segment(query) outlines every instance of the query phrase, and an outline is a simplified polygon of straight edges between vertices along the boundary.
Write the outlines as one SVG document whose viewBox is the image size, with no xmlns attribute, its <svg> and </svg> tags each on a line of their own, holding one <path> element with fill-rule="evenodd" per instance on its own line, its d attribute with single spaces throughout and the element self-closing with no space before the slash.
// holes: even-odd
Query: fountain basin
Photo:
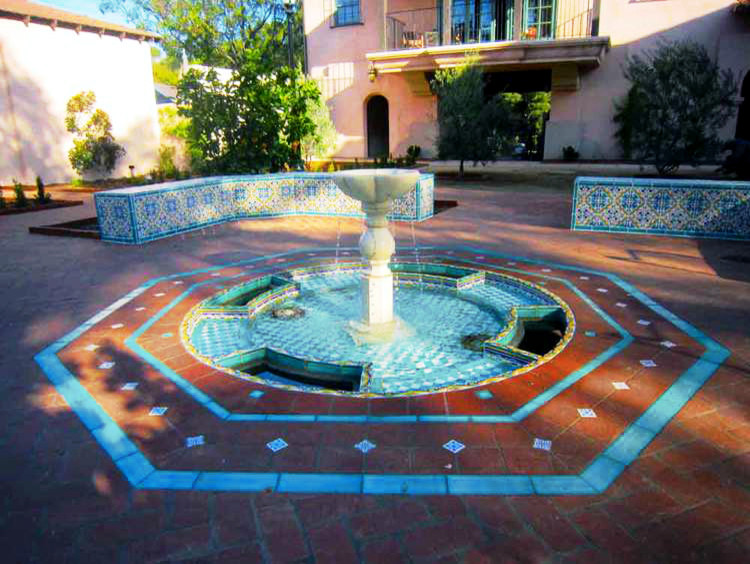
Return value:
<svg viewBox="0 0 750 564">
<path fill-rule="evenodd" d="M 299 289 L 282 295 L 273 287 L 246 305 L 247 312 L 242 314 L 232 311 L 220 316 L 212 304 L 222 300 L 216 296 L 203 301 L 183 321 L 182 339 L 189 351 L 203 362 L 235 376 L 277 387 L 321 393 L 379 396 L 430 393 L 480 385 L 521 374 L 550 359 L 566 346 L 574 332 L 574 322 L 569 309 L 560 299 L 542 288 L 514 278 L 487 271 L 436 264 L 414 264 L 398 262 L 395 266 L 396 314 L 413 332 L 391 342 L 357 344 L 348 332 L 348 321 L 359 313 L 358 280 L 366 265 L 360 263 L 331 264 L 276 273 L 274 278 L 288 280 L 288 287 Z M 553 350 L 541 355 L 517 349 L 526 319 L 542 319 L 556 312 L 563 318 L 563 336 Z M 278 372 L 247 369 L 235 360 L 250 357 L 271 359 Z M 303 308 L 306 315 L 292 319 L 280 319 L 273 316 L 273 309 L 287 306 Z M 490 336 L 479 350 L 469 350 L 463 346 L 464 337 L 482 333 Z M 241 290 L 229 288 L 221 293 L 234 294 Z"/>
</svg>

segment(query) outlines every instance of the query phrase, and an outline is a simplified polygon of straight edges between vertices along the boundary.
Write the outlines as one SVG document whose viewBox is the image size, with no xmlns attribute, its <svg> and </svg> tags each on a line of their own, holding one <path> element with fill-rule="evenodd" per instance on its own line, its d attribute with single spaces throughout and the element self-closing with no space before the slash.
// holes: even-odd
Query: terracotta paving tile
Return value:
<svg viewBox="0 0 750 564">
<path fill-rule="evenodd" d="M 396 538 L 389 538 L 385 540 L 375 540 L 362 545 L 361 548 L 362 561 L 367 564 L 378 564 L 384 562 L 396 564 L 409 562 Z"/>
<path fill-rule="evenodd" d="M 264 537 L 266 546 L 272 562 L 287 562 L 302 559 L 308 557 L 310 553 L 299 526 L 292 506 L 289 503 L 257 508 L 257 515 Z"/>
<path fill-rule="evenodd" d="M 359 561 L 355 548 L 350 538 L 346 529 L 340 524 L 334 524 L 315 527 L 308 528 L 308 537 L 312 548 L 313 554 L 317 562 L 341 562 L 342 564 L 350 562 L 355 563 Z"/>
<path fill-rule="evenodd" d="M 410 467 L 410 448 L 379 446 L 366 454 L 364 458 L 364 471 L 368 473 L 401 473 Z"/>
<path fill-rule="evenodd" d="M 416 500 L 406 499 L 408 500 L 397 502 L 394 506 L 371 512 L 359 514 L 350 518 L 351 529 L 356 539 L 363 540 L 386 535 L 420 526 L 425 523 L 429 516 L 424 506 Z"/>
<path fill-rule="evenodd" d="M 586 541 L 568 521 L 564 515 L 560 514 L 551 502 L 543 498 L 526 498 L 516 497 L 511 499 L 511 503 L 514 507 L 531 525 L 538 534 L 547 542 L 549 546 L 558 551 L 565 552 L 575 549 Z"/>
<path fill-rule="evenodd" d="M 405 548 L 413 559 L 420 559 L 433 558 L 444 553 L 449 553 L 462 548 L 469 548 L 483 540 L 484 536 L 479 526 L 469 518 L 459 517 L 445 523 L 430 525 L 410 532 L 405 535 L 403 540 Z"/>
<path fill-rule="evenodd" d="M 501 449 L 490 447 L 473 447 L 462 450 L 457 458 L 459 467 L 462 473 L 473 474 L 499 474 L 507 471 Z"/>
</svg>

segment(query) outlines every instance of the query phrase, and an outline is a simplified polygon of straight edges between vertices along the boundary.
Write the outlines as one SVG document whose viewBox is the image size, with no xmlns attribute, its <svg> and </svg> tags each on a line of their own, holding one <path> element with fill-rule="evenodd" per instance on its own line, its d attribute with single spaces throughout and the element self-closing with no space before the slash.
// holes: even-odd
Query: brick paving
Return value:
<svg viewBox="0 0 750 564">
<path fill-rule="evenodd" d="M 355 246 L 361 222 L 298 218 L 240 222 L 131 249 L 92 241 L 31 236 L 25 226 L 84 217 L 93 206 L 5 218 L 0 225 L 3 248 L 0 281 L 6 290 L 0 317 L 1 336 L 0 471 L 1 500 L 0 531 L 5 562 L 157 562 L 161 561 L 240 562 L 745 562 L 750 546 L 750 341 L 745 321 L 750 307 L 747 266 L 721 257 L 750 254 L 748 243 L 570 233 L 565 229 L 570 216 L 569 196 L 545 191 L 484 192 L 441 187 L 437 197 L 459 200 L 460 205 L 416 227 L 419 244 L 464 245 L 617 274 L 730 350 L 733 354 L 633 463 L 602 494 L 585 496 L 441 496 L 248 493 L 133 489 L 31 357 L 127 293 L 153 278 L 319 245 L 332 246 L 340 226 L 343 246 Z M 366 436 L 379 447 L 364 456 L 350 447 L 364 437 L 362 424 L 219 423 L 124 345 L 124 339 L 178 291 L 155 287 L 60 351 L 63 362 L 156 466 L 173 469 L 395 473 L 577 473 L 702 354 L 701 346 L 609 283 L 607 294 L 595 292 L 607 282 L 593 277 L 575 282 L 635 338 L 622 357 L 615 357 L 518 424 L 367 425 Z M 517 379 L 490 385 L 494 400 L 478 400 L 471 391 L 399 400 L 309 399 L 308 395 L 269 389 L 260 401 L 251 402 L 246 393 L 258 385 L 231 380 L 193 362 L 171 336 L 190 304 L 182 304 L 141 336 L 139 343 L 232 411 L 347 414 L 506 414 L 541 391 L 618 340 L 619 335 L 569 289 L 553 282 L 545 286 L 567 300 L 576 314 L 577 330 L 573 342 L 555 361 Z M 529 439 L 552 432 L 552 453 L 529 449 Z M 263 445 L 281 435 L 291 446 L 273 455 Z M 456 456 L 441 448 L 447 436 L 468 446 Z M 208 444 L 185 450 L 184 437 L 203 433 Z M 396 225 L 397 243 L 411 244 L 409 226 Z M 631 386 L 627 394 L 612 389 L 613 374 Z M 576 409 L 595 407 L 597 419 L 579 419 Z M 153 405 L 169 405 L 166 417 L 149 417 Z M 635 363 L 642 358 L 655 358 L 658 369 L 643 369 Z M 140 382 L 135 394 L 119 390 L 128 381 Z M 669 351 L 658 345 L 666 338 L 678 345 Z M 116 362 L 103 379 L 101 363 Z M 93 341 L 101 347 L 92 352 L 83 348 Z"/>
</svg>

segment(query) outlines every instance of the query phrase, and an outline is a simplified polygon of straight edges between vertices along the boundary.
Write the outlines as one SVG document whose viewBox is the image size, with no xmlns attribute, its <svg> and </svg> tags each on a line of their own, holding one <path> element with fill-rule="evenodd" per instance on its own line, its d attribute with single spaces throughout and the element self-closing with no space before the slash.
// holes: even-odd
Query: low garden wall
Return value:
<svg viewBox="0 0 750 564">
<path fill-rule="evenodd" d="M 223 222 L 259 217 L 275 217 L 293 215 L 364 217 L 360 203 L 341 192 L 328 173 L 283 173 L 277 174 L 201 178 L 146 186 L 112 190 L 95 194 L 96 209 L 102 240 L 117 243 L 138 244 Z M 395 201 L 390 220 L 421 221 L 433 216 L 434 210 L 434 175 L 422 173 L 413 190 Z"/>
<path fill-rule="evenodd" d="M 583 231 L 597 231 L 746 240 L 750 240 L 750 182 L 617 178 L 579 177 L 575 181 L 571 229 Z"/>
</svg>

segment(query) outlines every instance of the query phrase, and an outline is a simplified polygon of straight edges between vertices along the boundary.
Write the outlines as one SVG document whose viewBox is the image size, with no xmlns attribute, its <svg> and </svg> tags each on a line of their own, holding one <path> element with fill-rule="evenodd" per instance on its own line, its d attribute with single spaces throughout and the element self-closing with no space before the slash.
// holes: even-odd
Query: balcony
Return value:
<svg viewBox="0 0 750 564">
<path fill-rule="evenodd" d="M 598 67 L 609 46 L 609 37 L 598 37 L 600 0 L 434 0 L 432 6 L 419 9 L 394 9 L 385 15 L 385 31 L 382 51 L 367 54 L 371 78 L 376 79 L 378 74 L 403 73 L 416 95 L 430 95 L 425 73 L 461 64 L 469 51 L 476 56 L 479 64 L 490 71 L 524 70 L 552 70 L 552 90 L 577 90 L 579 86 L 579 69 Z"/>
<path fill-rule="evenodd" d="M 598 35 L 598 19 L 600 0 L 452 0 L 435 0 L 434 5 L 426 8 L 390 11 L 385 17 L 386 30 L 384 50 L 388 51 L 432 47 L 444 45 L 468 45 L 480 43 L 525 40 L 548 40 L 592 37 Z"/>
</svg>

